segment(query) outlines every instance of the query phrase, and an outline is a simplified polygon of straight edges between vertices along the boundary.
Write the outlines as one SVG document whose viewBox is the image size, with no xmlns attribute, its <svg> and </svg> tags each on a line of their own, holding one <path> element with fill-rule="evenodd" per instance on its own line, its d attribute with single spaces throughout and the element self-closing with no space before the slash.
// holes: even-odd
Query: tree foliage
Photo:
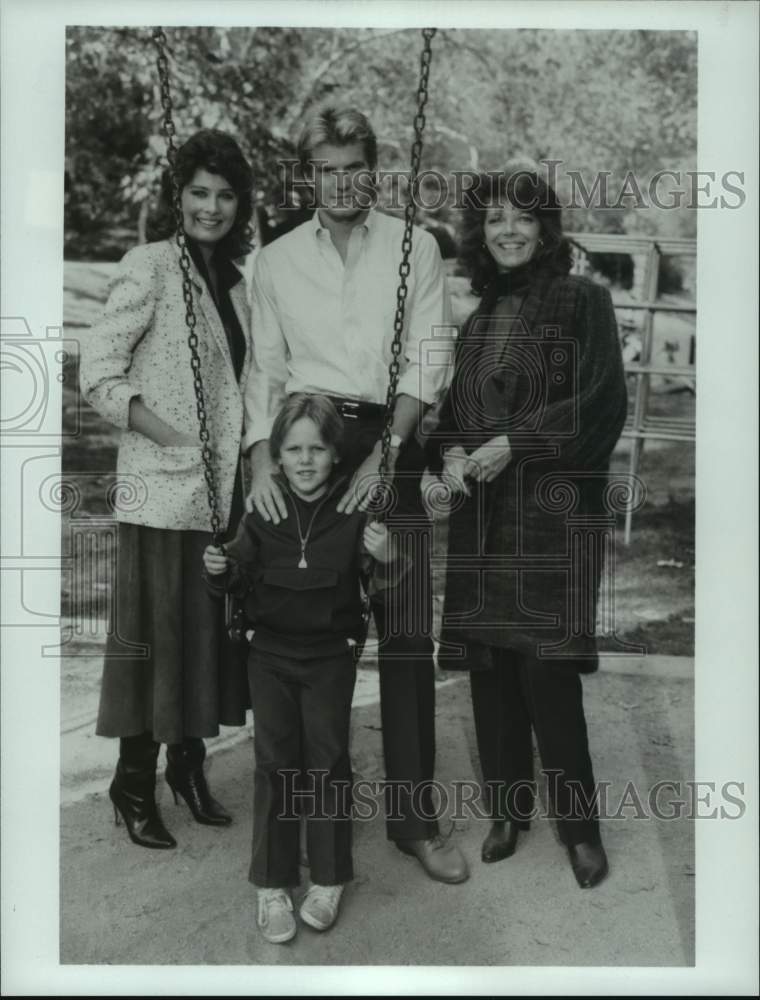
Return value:
<svg viewBox="0 0 760 1000">
<path fill-rule="evenodd" d="M 498 169 L 514 155 L 563 161 L 557 176 L 562 194 L 567 169 L 579 171 L 590 187 L 598 170 L 610 171 L 610 191 L 617 191 L 629 171 L 645 185 L 657 169 L 694 170 L 696 150 L 696 38 L 686 32 L 513 30 L 507 31 L 440 30 L 434 42 L 423 166 L 444 172 L 466 169 Z M 406 170 L 412 140 L 421 39 L 418 31 L 358 29 L 343 30 L 258 27 L 167 29 L 177 130 L 180 138 L 201 127 L 219 127 L 235 134 L 254 168 L 260 203 L 273 207 L 281 202 L 279 159 L 292 156 L 300 119 L 315 104 L 332 99 L 361 107 L 371 118 L 380 138 L 381 167 Z M 118 257 L 136 237 L 156 189 L 165 154 L 155 56 L 149 29 L 71 28 L 67 34 L 66 124 L 67 128 L 65 235 L 68 255 Z M 569 228 L 694 235 L 694 211 L 635 210 L 626 204 L 617 209 L 569 212 Z M 437 214 L 445 221 L 449 205 Z"/>
</svg>

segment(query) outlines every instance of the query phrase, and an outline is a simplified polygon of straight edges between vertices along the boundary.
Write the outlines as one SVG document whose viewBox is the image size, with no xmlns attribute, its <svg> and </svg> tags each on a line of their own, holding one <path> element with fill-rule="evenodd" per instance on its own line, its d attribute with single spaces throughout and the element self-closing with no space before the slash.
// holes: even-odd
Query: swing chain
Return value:
<svg viewBox="0 0 760 1000">
<path fill-rule="evenodd" d="M 431 43 L 437 29 L 427 28 L 422 30 L 424 42 L 420 60 L 420 75 L 417 93 L 417 112 L 413 122 L 414 131 L 408 187 L 408 199 L 405 208 L 405 227 L 401 246 L 402 258 L 399 268 L 399 279 L 394 326 L 394 335 L 391 347 L 392 358 L 389 368 L 389 382 L 386 400 L 385 418 L 381 440 L 381 458 L 379 466 L 380 481 L 385 481 L 388 469 L 393 409 L 399 378 L 406 299 L 408 292 L 407 279 L 410 273 L 410 258 L 412 251 L 413 228 L 416 216 L 416 190 L 423 146 L 422 138 L 426 122 L 425 109 L 428 98 L 428 82 L 432 56 Z"/>
<path fill-rule="evenodd" d="M 155 27 L 151 36 L 157 49 L 157 60 L 163 112 L 163 126 L 172 181 L 173 205 L 176 222 L 176 241 L 179 248 L 188 333 L 205 479 L 215 544 L 220 544 L 221 528 L 206 413 L 193 300 L 190 260 L 184 230 L 181 197 L 176 170 L 177 149 L 174 140 L 176 130 L 172 115 L 173 107 L 169 82 L 169 65 L 166 53 L 167 39 L 162 27 Z M 414 131 L 408 187 L 409 196 L 405 209 L 405 227 L 401 245 L 402 259 L 400 264 L 395 317 L 384 424 L 381 440 L 381 456 L 378 473 L 382 482 L 387 478 L 393 410 L 399 378 L 406 300 L 408 293 L 407 279 L 411 271 L 410 260 L 412 249 L 413 228 L 416 216 L 416 190 L 423 146 L 422 137 L 426 123 L 425 108 L 428 98 L 428 83 L 432 54 L 431 45 L 436 28 L 422 29 L 423 49 L 420 58 L 420 75 L 417 93 L 417 111 L 413 123 Z"/>
<path fill-rule="evenodd" d="M 167 39 L 162 27 L 154 27 L 152 37 L 157 50 L 157 66 L 159 75 L 163 113 L 162 125 L 167 144 L 167 157 L 169 162 L 172 185 L 173 208 L 176 224 L 176 240 L 180 253 L 180 265 L 182 273 L 182 289 L 186 312 L 185 316 L 188 333 L 187 341 L 191 354 L 191 363 L 201 446 L 201 451 L 214 544 L 220 546 L 222 537 L 221 522 L 218 507 L 218 498 L 211 451 L 204 392 L 201 374 L 201 361 L 198 349 L 199 340 L 196 331 L 196 321 L 192 287 L 191 264 L 184 227 L 180 188 L 176 169 L 177 149 L 174 139 L 176 131 L 172 115 L 173 109 L 170 87 L 169 64 L 166 52 Z"/>
</svg>

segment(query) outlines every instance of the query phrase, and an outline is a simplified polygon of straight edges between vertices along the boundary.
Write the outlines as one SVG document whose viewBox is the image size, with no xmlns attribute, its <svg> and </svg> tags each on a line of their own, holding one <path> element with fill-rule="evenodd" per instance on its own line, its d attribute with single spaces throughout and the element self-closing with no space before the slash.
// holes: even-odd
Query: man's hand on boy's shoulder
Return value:
<svg viewBox="0 0 760 1000">
<path fill-rule="evenodd" d="M 287 507 L 281 488 L 274 477 L 278 468 L 270 457 L 268 441 L 259 441 L 252 448 L 250 458 L 252 482 L 250 491 L 246 501 L 246 510 L 250 513 L 255 509 L 265 521 L 277 524 L 288 516 Z"/>
</svg>

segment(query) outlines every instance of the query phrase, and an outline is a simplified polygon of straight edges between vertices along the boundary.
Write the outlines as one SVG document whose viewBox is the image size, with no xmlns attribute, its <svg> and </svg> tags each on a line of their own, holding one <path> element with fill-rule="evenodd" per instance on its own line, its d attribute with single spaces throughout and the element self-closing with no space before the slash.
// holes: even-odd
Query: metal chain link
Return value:
<svg viewBox="0 0 760 1000">
<path fill-rule="evenodd" d="M 417 93 L 417 111 L 414 121 L 414 140 L 412 145 L 409 181 L 409 194 L 405 210 L 405 227 L 401 246 L 402 258 L 399 268 L 399 279 L 394 326 L 394 336 L 391 347 L 392 357 L 389 367 L 389 381 L 386 402 L 385 420 L 381 440 L 382 447 L 379 468 L 379 476 L 383 482 L 387 475 L 394 403 L 399 379 L 406 299 L 408 292 L 407 279 L 410 273 L 410 259 L 413 243 L 413 228 L 416 216 L 416 184 L 420 166 L 423 146 L 422 138 L 426 122 L 424 110 L 428 99 L 428 82 L 432 55 L 431 44 L 437 28 L 422 29 L 423 48 L 420 58 L 420 75 Z"/>
<path fill-rule="evenodd" d="M 176 132 L 172 116 L 173 107 L 169 82 L 169 66 L 166 51 L 167 39 L 162 27 L 156 27 L 151 34 L 157 49 L 157 62 L 161 91 L 161 102 L 164 113 L 163 128 L 167 143 L 167 156 L 171 170 L 173 205 L 176 222 L 176 240 L 180 250 L 180 262 L 183 278 L 183 296 L 186 308 L 186 320 L 197 407 L 202 455 L 215 544 L 221 544 L 221 528 L 206 413 L 194 309 L 189 255 L 184 230 L 181 197 L 176 170 L 177 149 L 174 140 Z M 387 474 L 394 402 L 398 386 L 406 301 L 408 293 L 407 279 L 411 271 L 410 260 L 413 244 L 413 228 L 416 217 L 416 184 L 420 166 L 423 146 L 422 138 L 426 122 L 424 110 L 428 99 L 428 83 L 432 54 L 431 45 L 436 28 L 422 29 L 423 48 L 420 58 L 420 72 L 409 178 L 409 196 L 405 209 L 405 226 L 401 246 L 402 251 L 396 307 L 384 425 L 381 440 L 380 478 L 384 480 Z"/>
<path fill-rule="evenodd" d="M 222 534 L 214 469 L 212 459 L 203 385 L 201 374 L 201 362 L 198 348 L 191 273 L 191 262 L 187 246 L 181 201 L 181 192 L 176 168 L 177 150 L 174 139 L 176 131 L 172 116 L 173 108 L 170 86 L 169 61 L 166 53 L 167 39 L 163 28 L 155 27 L 152 32 L 152 38 L 157 50 L 157 65 L 159 77 L 163 112 L 163 130 L 167 145 L 167 158 L 169 163 L 172 185 L 172 201 L 176 224 L 176 241 L 180 251 L 180 265 L 182 273 L 182 289 L 186 312 L 185 314 L 192 369 L 203 464 L 214 544 L 221 545 Z"/>
</svg>

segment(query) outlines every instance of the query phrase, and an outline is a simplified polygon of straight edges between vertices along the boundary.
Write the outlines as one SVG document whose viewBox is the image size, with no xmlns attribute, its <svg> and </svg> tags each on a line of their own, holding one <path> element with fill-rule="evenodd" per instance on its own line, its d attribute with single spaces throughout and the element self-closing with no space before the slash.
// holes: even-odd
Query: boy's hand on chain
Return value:
<svg viewBox="0 0 760 1000">
<path fill-rule="evenodd" d="M 380 563 L 390 563 L 394 557 L 394 548 L 392 536 L 384 524 L 377 522 L 369 522 L 365 528 L 363 537 L 364 545 L 370 555 Z"/>
<path fill-rule="evenodd" d="M 223 549 L 213 546 L 209 546 L 204 550 L 203 557 L 203 561 L 206 572 L 210 575 L 219 575 L 225 573 L 229 566 L 229 559 L 224 553 Z"/>
</svg>

